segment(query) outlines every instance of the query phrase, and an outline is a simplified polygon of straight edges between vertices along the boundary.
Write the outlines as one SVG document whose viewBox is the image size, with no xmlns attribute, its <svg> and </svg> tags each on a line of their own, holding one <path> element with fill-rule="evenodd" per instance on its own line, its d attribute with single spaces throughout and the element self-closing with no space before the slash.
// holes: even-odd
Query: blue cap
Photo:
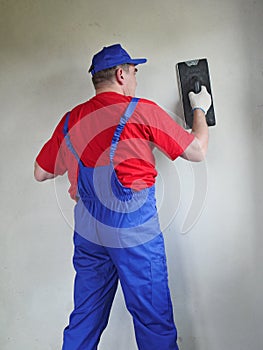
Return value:
<svg viewBox="0 0 263 350">
<path fill-rule="evenodd" d="M 148 60 L 145 58 L 132 59 L 128 53 L 122 48 L 120 44 L 116 44 L 111 46 L 105 47 L 99 52 L 93 56 L 91 67 L 90 66 L 89 72 L 91 72 L 92 76 L 96 73 L 103 70 L 117 66 L 123 64 L 132 64 L 136 65 L 144 63 Z"/>
</svg>

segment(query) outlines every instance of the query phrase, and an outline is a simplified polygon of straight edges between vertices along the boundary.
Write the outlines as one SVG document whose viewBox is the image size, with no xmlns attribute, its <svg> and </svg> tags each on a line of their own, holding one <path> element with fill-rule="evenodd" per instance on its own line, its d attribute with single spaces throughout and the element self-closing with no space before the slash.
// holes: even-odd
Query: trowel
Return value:
<svg viewBox="0 0 263 350">
<path fill-rule="evenodd" d="M 179 84 L 184 113 L 186 128 L 192 128 L 193 122 L 193 114 L 188 95 L 190 91 L 197 93 L 201 92 L 201 87 L 202 85 L 206 86 L 207 90 L 211 96 L 212 100 L 212 104 L 206 115 L 207 126 L 212 126 L 216 125 L 215 115 L 211 87 L 209 72 L 208 64 L 207 59 L 203 58 L 204 59 L 197 59 L 183 62 L 179 62 L 176 66 Z"/>
</svg>

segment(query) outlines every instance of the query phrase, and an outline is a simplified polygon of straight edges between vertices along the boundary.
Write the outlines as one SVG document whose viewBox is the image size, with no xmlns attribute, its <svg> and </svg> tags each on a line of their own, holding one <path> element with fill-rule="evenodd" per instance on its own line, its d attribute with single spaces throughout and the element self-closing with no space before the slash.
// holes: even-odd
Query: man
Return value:
<svg viewBox="0 0 263 350">
<path fill-rule="evenodd" d="M 137 345 L 140 350 L 159 350 L 178 349 L 176 328 L 173 319 L 172 305 L 169 291 L 165 252 L 163 238 L 159 225 L 154 193 L 156 172 L 153 150 L 156 146 L 173 160 L 180 156 L 190 161 L 202 161 L 206 154 L 208 142 L 208 131 L 205 115 L 211 104 L 211 98 L 204 86 L 198 95 L 191 92 L 189 96 L 194 116 L 192 132 L 188 133 L 169 117 L 158 105 L 148 100 L 135 98 L 137 65 L 146 63 L 146 59 L 132 59 L 120 44 L 104 48 L 94 56 L 90 70 L 96 93 L 90 100 L 76 107 L 62 118 L 49 141 L 43 147 L 35 161 L 35 180 L 42 181 L 64 174 L 67 170 L 71 186 L 69 190 L 71 197 L 77 201 L 75 209 L 74 256 L 73 260 L 76 273 L 74 289 L 74 309 L 70 317 L 69 325 L 64 330 L 63 350 L 93 350 L 97 348 L 101 335 L 107 324 L 111 307 L 119 279 L 121 284 L 127 307 L 133 318 Z"/>
</svg>

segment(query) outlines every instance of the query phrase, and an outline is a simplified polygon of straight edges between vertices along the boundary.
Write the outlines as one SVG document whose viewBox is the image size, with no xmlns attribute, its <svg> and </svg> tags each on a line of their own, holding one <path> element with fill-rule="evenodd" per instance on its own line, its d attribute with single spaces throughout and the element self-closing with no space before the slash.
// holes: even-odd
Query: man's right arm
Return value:
<svg viewBox="0 0 263 350">
<path fill-rule="evenodd" d="M 190 161 L 199 162 L 204 160 L 207 152 L 208 144 L 208 128 L 205 116 L 207 112 L 211 105 L 211 97 L 204 86 L 202 86 L 201 92 L 197 94 L 190 92 L 189 95 L 190 103 L 193 110 L 193 120 L 192 133 L 195 137 L 191 144 L 189 145 L 181 156 L 181 157 Z"/>
</svg>

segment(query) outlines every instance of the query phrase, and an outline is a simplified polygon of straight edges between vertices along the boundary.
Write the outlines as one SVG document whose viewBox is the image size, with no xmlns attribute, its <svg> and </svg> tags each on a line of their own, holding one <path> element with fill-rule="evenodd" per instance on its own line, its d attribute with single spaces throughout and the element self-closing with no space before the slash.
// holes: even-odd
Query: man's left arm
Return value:
<svg viewBox="0 0 263 350">
<path fill-rule="evenodd" d="M 35 160 L 34 167 L 34 177 L 37 181 L 41 182 L 46 180 L 55 178 L 57 175 L 50 173 L 46 171 L 42 168 L 39 165 Z"/>
<path fill-rule="evenodd" d="M 44 145 L 36 158 L 34 165 L 34 178 L 40 182 L 57 177 L 59 175 L 63 175 L 67 171 L 67 167 L 65 163 L 63 148 L 64 135 L 63 130 L 66 114 L 65 114 L 56 127 L 51 137 Z"/>
</svg>

